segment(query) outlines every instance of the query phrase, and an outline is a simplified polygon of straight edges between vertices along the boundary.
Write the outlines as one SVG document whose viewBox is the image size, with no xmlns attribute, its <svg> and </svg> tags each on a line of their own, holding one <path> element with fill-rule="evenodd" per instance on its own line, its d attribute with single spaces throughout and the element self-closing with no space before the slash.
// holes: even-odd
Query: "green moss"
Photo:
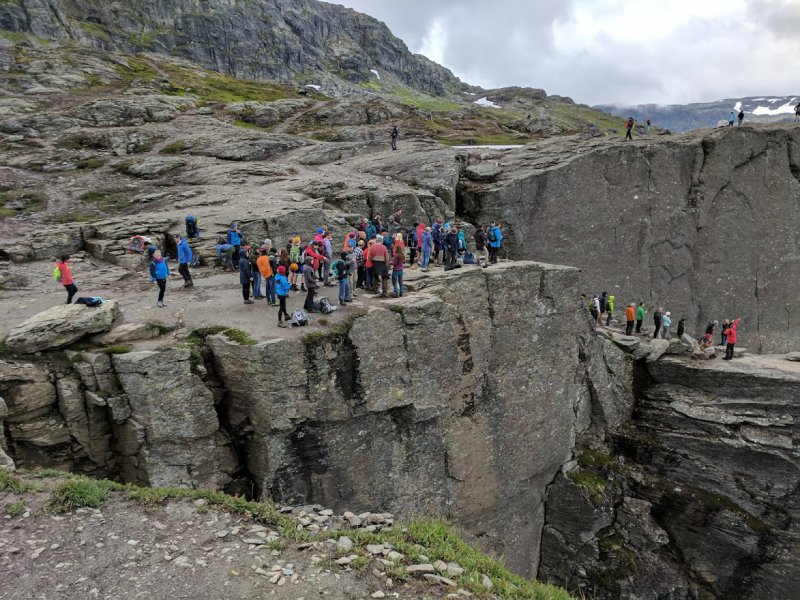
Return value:
<svg viewBox="0 0 800 600">
<path fill-rule="evenodd" d="M 199 346 L 205 345 L 205 338 L 211 335 L 217 335 L 227 330 L 228 326 L 209 326 L 200 328 L 194 330 L 188 335 L 187 340 L 190 343 Z"/>
<path fill-rule="evenodd" d="M 86 222 L 91 221 L 98 218 L 97 215 L 79 211 L 67 211 L 59 214 L 53 217 L 53 220 L 58 223 L 65 224 L 63 223 Z"/>
<path fill-rule="evenodd" d="M 235 126 L 247 129 L 265 131 L 269 129 L 258 125 L 241 119 L 236 119 L 233 123 Z"/>
<path fill-rule="evenodd" d="M 13 493 L 18 494 L 34 491 L 38 491 L 37 487 L 18 478 L 5 471 L 0 471 L 0 491 L 9 491 Z"/>
<path fill-rule="evenodd" d="M 566 476 L 582 490 L 584 491 L 593 502 L 598 503 L 603 501 L 605 497 L 606 487 L 605 480 L 597 474 L 577 469 L 566 474 Z"/>
<path fill-rule="evenodd" d="M 47 195 L 40 191 L 22 188 L 0 192 L 0 208 L 6 216 L 15 216 L 21 214 L 29 214 L 41 211 L 47 206 L 48 199 Z M 21 203 L 25 206 L 20 210 L 4 207 L 3 205 L 9 202 L 16 202 Z"/>
<path fill-rule="evenodd" d="M 20 516 L 25 512 L 26 506 L 24 502 L 20 500 L 6 505 L 5 510 L 6 514 L 11 517 L 15 517 Z"/>
<path fill-rule="evenodd" d="M 335 344 L 344 341 L 347 337 L 356 319 L 364 314 L 364 312 L 359 312 L 349 316 L 344 320 L 327 330 L 307 334 L 302 339 L 303 344 L 307 346 L 313 346 L 324 342 Z"/>
<path fill-rule="evenodd" d="M 183 139 L 179 139 L 172 142 L 163 147 L 159 152 L 160 154 L 169 155 L 179 154 L 185 150 L 189 149 L 192 144 Z"/>
<path fill-rule="evenodd" d="M 235 328 L 227 328 L 222 334 L 231 341 L 244 346 L 251 346 L 256 345 L 256 341 L 246 332 Z"/>
<path fill-rule="evenodd" d="M 103 350 L 108 354 L 112 355 L 125 354 L 129 353 L 133 350 L 131 348 L 124 346 L 112 346 Z"/>
<path fill-rule="evenodd" d="M 402 104 L 423 110 L 438 112 L 456 111 L 464 109 L 463 105 L 457 102 L 436 96 L 431 96 L 403 86 L 394 86 L 389 93 L 389 97 Z"/>
<path fill-rule="evenodd" d="M 95 157 L 79 160 L 76 164 L 77 168 L 81 170 L 90 170 L 100 168 L 107 162 L 103 159 Z"/>
<path fill-rule="evenodd" d="M 766 523 L 729 498 L 708 490 L 697 488 L 688 488 L 684 491 L 690 494 L 704 505 L 715 510 L 727 510 L 734 513 L 742 519 L 752 531 L 761 534 L 768 533 L 771 529 Z"/>
<path fill-rule="evenodd" d="M 382 87 L 379 83 L 375 82 L 363 82 L 358 85 L 365 89 L 372 90 L 378 92 L 382 92 Z"/>
<path fill-rule="evenodd" d="M 84 203 L 91 205 L 102 211 L 115 212 L 129 206 L 131 196 L 135 193 L 131 189 L 123 188 L 105 189 L 93 190 L 82 195 L 80 198 Z"/>
</svg>

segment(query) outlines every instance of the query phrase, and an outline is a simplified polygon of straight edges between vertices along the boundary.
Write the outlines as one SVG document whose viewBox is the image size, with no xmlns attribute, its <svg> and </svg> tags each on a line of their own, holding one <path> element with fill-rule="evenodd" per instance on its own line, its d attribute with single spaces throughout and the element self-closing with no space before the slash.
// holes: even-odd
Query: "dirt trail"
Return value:
<svg viewBox="0 0 800 600">
<path fill-rule="evenodd" d="M 271 133 L 283 134 L 287 133 L 288 129 L 303 116 L 309 113 L 317 110 L 323 107 L 328 106 L 335 105 L 337 101 L 317 101 L 314 105 L 307 109 L 296 113 L 281 122 L 272 129 Z"/>
</svg>

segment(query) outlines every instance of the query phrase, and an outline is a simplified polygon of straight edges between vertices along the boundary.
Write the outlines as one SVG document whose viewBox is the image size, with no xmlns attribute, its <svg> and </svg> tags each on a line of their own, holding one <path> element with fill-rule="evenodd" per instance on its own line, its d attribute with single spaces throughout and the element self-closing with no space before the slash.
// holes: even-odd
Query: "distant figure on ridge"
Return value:
<svg viewBox="0 0 800 600">
<path fill-rule="evenodd" d="M 634 126 L 635 122 L 632 116 L 629 116 L 625 124 L 626 131 L 625 140 L 632 140 L 632 130 Z"/>
<path fill-rule="evenodd" d="M 800 121 L 800 102 L 796 105 L 795 110 L 795 121 Z"/>
<path fill-rule="evenodd" d="M 392 150 L 397 150 L 397 145 L 398 131 L 397 126 L 394 126 L 391 133 L 391 146 Z"/>
<path fill-rule="evenodd" d="M 728 127 L 732 127 L 736 118 L 736 113 L 733 109 L 729 112 L 728 119 Z"/>
<path fill-rule="evenodd" d="M 742 123 L 745 115 L 743 110 L 740 110 L 737 116 L 738 120 L 738 126 L 741 126 Z"/>
<path fill-rule="evenodd" d="M 646 121 L 646 135 L 649 137 L 650 134 L 651 120 L 649 117 Z"/>
</svg>

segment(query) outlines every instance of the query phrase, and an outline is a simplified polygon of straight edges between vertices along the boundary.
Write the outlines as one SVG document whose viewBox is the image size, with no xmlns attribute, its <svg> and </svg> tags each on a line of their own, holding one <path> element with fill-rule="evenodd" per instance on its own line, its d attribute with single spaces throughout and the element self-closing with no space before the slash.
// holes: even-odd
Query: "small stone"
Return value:
<svg viewBox="0 0 800 600">
<path fill-rule="evenodd" d="M 220 530 L 222 531 L 217 531 L 215 535 L 219 538 L 223 538 L 227 537 L 229 532 L 226 530 Z"/>
<path fill-rule="evenodd" d="M 192 504 L 196 507 L 202 507 L 207 505 L 207 501 L 204 499 L 198 499 L 192 502 Z"/>
<path fill-rule="evenodd" d="M 491 580 L 488 576 L 484 575 L 482 575 L 482 579 L 481 581 L 483 586 L 488 590 L 493 588 L 493 584 Z"/>
<path fill-rule="evenodd" d="M 366 550 L 371 554 L 376 555 L 380 555 L 384 553 L 384 546 L 382 545 L 367 545 Z"/>
<path fill-rule="evenodd" d="M 158 530 L 163 530 L 167 528 L 168 527 L 164 524 L 158 521 L 153 521 L 153 527 Z"/>
<path fill-rule="evenodd" d="M 353 543 L 351 539 L 345 536 L 343 536 L 338 539 L 337 545 L 339 549 L 346 551 L 350 551 L 353 547 Z"/>
<path fill-rule="evenodd" d="M 373 592 L 370 597 L 373 598 L 377 599 L 384 598 L 386 597 L 385 593 L 379 590 L 374 592 Z"/>
<path fill-rule="evenodd" d="M 437 571 L 441 573 L 446 572 L 448 566 L 444 561 L 438 560 L 433 563 L 433 566 L 436 570 Z"/>
<path fill-rule="evenodd" d="M 434 583 L 451 587 L 456 587 L 456 583 L 452 580 L 441 576 L 430 574 L 424 574 L 423 577 L 428 580 Z"/>
<path fill-rule="evenodd" d="M 391 561 L 396 562 L 401 561 L 404 557 L 404 555 L 396 551 L 391 551 L 385 556 Z"/>
<path fill-rule="evenodd" d="M 456 563 L 447 563 L 447 573 L 452 577 L 458 577 L 464 573 L 464 569 Z"/>
<path fill-rule="evenodd" d="M 41 547 L 37 549 L 31 554 L 31 558 L 34 559 L 38 558 L 46 548 L 47 547 Z"/>
<path fill-rule="evenodd" d="M 408 566 L 405 570 L 409 573 L 434 573 L 435 569 L 432 564 L 426 563 L 421 564 L 417 564 Z"/>
<path fill-rule="evenodd" d="M 258 545 L 262 545 L 266 543 L 266 540 L 262 538 L 256 537 L 252 537 L 243 539 L 244 544 Z"/>
<path fill-rule="evenodd" d="M 353 561 L 348 557 L 341 557 L 335 561 L 336 564 L 342 566 L 348 565 Z"/>
</svg>

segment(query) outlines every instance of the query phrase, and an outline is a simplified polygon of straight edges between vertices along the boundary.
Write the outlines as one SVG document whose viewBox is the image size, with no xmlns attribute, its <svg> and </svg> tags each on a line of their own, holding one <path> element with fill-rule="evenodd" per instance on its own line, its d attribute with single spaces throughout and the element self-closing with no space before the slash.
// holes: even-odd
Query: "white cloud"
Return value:
<svg viewBox="0 0 800 600">
<path fill-rule="evenodd" d="M 797 67 L 800 50 L 800 0 L 616 0 L 454 0 L 386 2 L 375 0 L 337 0 L 343 4 L 383 20 L 411 48 L 446 66 L 465 81 L 488 88 L 515 85 L 541 87 L 553 94 L 570 95 L 578 101 L 590 103 L 664 103 L 701 101 L 764 94 L 788 95 L 800 91 L 800 71 Z"/>
</svg>

